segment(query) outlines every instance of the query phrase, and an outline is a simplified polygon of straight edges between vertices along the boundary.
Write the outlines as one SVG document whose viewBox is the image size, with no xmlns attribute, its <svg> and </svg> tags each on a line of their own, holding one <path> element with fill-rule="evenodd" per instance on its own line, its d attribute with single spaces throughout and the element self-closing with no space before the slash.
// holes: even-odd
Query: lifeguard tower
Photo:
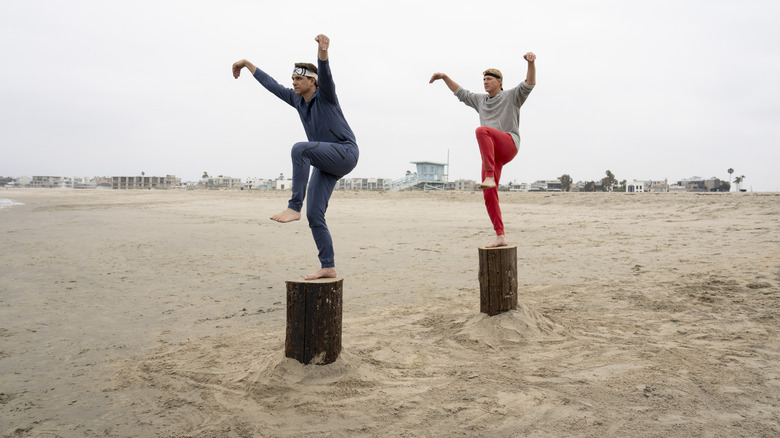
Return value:
<svg viewBox="0 0 780 438">
<path fill-rule="evenodd" d="M 413 174 L 409 173 L 403 178 L 392 182 L 385 188 L 396 191 L 405 190 L 443 190 L 447 180 L 447 175 L 445 172 L 446 163 L 439 163 L 427 161 L 411 162 L 416 165 L 417 172 Z"/>
</svg>

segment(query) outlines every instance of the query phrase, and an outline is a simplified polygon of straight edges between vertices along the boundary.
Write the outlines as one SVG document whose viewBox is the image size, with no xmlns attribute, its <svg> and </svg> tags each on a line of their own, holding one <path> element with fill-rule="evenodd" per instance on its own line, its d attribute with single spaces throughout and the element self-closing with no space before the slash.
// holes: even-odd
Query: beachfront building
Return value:
<svg viewBox="0 0 780 438">
<path fill-rule="evenodd" d="M 669 192 L 669 186 L 666 179 L 664 180 L 634 180 L 631 182 L 626 184 L 626 192 L 629 193 L 654 192 Z"/>
<path fill-rule="evenodd" d="M 336 190 L 384 190 L 386 185 L 391 183 L 391 180 L 387 178 L 341 178 L 336 185 Z"/>
<path fill-rule="evenodd" d="M 29 186 L 31 188 L 62 188 L 66 186 L 67 182 L 65 177 L 57 176 L 40 176 L 34 175 L 31 180 Z"/>
<path fill-rule="evenodd" d="M 21 176 L 23 177 L 11 178 L 10 177 L 10 181 L 5 184 L 5 187 L 10 188 L 24 188 L 29 187 L 32 180 L 32 178 L 25 176 Z"/>
<path fill-rule="evenodd" d="M 562 190 L 562 184 L 560 180 L 558 179 L 554 179 L 556 180 L 545 180 L 544 183 L 545 183 L 547 188 L 546 190 L 549 192 L 561 192 Z"/>
<path fill-rule="evenodd" d="M 528 192 L 530 189 L 530 185 L 528 184 L 529 183 L 512 181 L 509 185 L 509 191 L 524 192 Z"/>
<path fill-rule="evenodd" d="M 669 191 L 669 187 L 668 183 L 665 179 L 664 181 L 649 181 L 649 184 L 648 191 L 654 193 L 663 192 L 667 192 Z"/>
<path fill-rule="evenodd" d="M 85 177 L 72 177 L 50 176 L 33 176 L 27 185 L 17 185 L 17 187 L 44 188 L 80 189 L 92 189 L 96 188 L 93 178 Z"/>
<path fill-rule="evenodd" d="M 527 186 L 526 184 L 527 190 L 524 191 L 537 192 L 562 192 L 562 184 L 560 180 L 556 179 L 554 180 L 538 180 L 534 182 Z M 512 185 L 510 185 L 510 192 L 512 189 Z"/>
<path fill-rule="evenodd" d="M 626 187 L 626 192 L 629 193 L 639 193 L 646 192 L 646 181 L 634 180 L 633 181 L 627 184 Z"/>
<path fill-rule="evenodd" d="M 445 183 L 445 190 L 464 191 L 474 191 L 477 189 L 477 185 L 476 181 L 472 180 L 462 179 L 457 180 L 448 182 Z"/>
<path fill-rule="evenodd" d="M 275 190 L 292 190 L 292 180 L 288 179 L 278 179 L 276 180 L 270 181 L 269 188 Z"/>
<path fill-rule="evenodd" d="M 240 178 L 225 177 L 220 175 L 216 177 L 207 177 L 202 179 L 202 184 L 205 188 L 212 189 L 239 189 L 244 186 Z"/>
<path fill-rule="evenodd" d="M 690 178 L 678 181 L 678 185 L 685 187 L 686 191 L 693 192 L 713 192 L 720 191 L 722 188 L 721 180 L 714 177 L 707 179 L 695 176 Z"/>
<path fill-rule="evenodd" d="M 142 189 L 153 189 L 172 188 L 181 184 L 181 179 L 176 177 L 173 175 L 166 175 L 165 177 L 151 176 L 112 176 L 112 189 L 117 190 Z"/>
<path fill-rule="evenodd" d="M 92 182 L 94 183 L 94 188 L 99 189 L 112 189 L 113 185 L 113 181 L 111 177 L 94 177 Z"/>
<path fill-rule="evenodd" d="M 71 188 L 76 189 L 96 189 L 97 187 L 96 183 L 94 178 L 82 177 L 73 177 L 71 181 Z"/>
<path fill-rule="evenodd" d="M 271 181 L 262 178 L 252 177 L 247 177 L 242 187 L 245 189 L 268 190 L 268 182 Z"/>
</svg>

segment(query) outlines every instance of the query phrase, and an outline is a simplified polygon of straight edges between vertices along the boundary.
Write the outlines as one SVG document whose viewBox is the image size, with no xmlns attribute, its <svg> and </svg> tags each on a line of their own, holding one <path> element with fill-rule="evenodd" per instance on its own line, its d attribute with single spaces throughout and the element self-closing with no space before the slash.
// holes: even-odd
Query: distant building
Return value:
<svg viewBox="0 0 780 438">
<path fill-rule="evenodd" d="M 556 179 L 557 180 L 546 180 L 545 182 L 547 186 L 547 191 L 554 192 L 558 192 L 562 191 L 562 184 L 560 180 Z"/>
<path fill-rule="evenodd" d="M 271 189 L 276 190 L 291 190 L 292 188 L 292 180 L 286 179 L 276 179 L 278 180 L 271 181 Z"/>
<path fill-rule="evenodd" d="M 72 179 L 71 188 L 76 189 L 96 189 L 97 187 L 96 182 L 95 184 L 94 178 L 82 177 L 73 177 Z"/>
<path fill-rule="evenodd" d="M 677 184 L 669 184 L 667 179 L 661 180 L 634 180 L 626 185 L 626 193 L 653 192 L 710 192 L 721 191 L 723 187 L 722 181 L 717 178 L 706 179 L 696 176 L 678 181 Z"/>
<path fill-rule="evenodd" d="M 477 184 L 475 180 L 458 179 L 458 180 L 445 183 L 445 190 L 466 191 L 475 191 L 477 188 Z"/>
<path fill-rule="evenodd" d="M 12 178 L 8 177 L 9 181 L 5 184 L 5 187 L 10 188 L 24 188 L 29 187 L 32 180 L 32 178 L 25 176 L 20 176 L 22 177 Z"/>
<path fill-rule="evenodd" d="M 212 189 L 240 189 L 243 185 L 243 184 L 240 178 L 235 178 L 229 177 L 220 176 L 216 177 L 207 177 L 202 179 L 202 184 L 205 188 Z"/>
<path fill-rule="evenodd" d="M 562 191 L 562 184 L 560 180 L 556 179 L 557 180 L 538 180 L 532 183 L 528 187 L 528 191 L 534 192 L 535 191 L 543 191 L 558 192 Z M 511 185 L 510 188 L 511 191 Z"/>
<path fill-rule="evenodd" d="M 646 189 L 646 185 L 645 181 L 633 180 L 632 182 L 627 184 L 626 187 L 626 192 L 629 193 L 639 193 L 647 191 Z"/>
<path fill-rule="evenodd" d="M 384 190 L 386 185 L 390 185 L 391 180 L 387 178 L 341 178 L 337 183 L 336 190 Z"/>
<path fill-rule="evenodd" d="M 522 182 L 522 183 L 514 181 L 509 184 L 509 190 L 511 191 L 528 192 L 530 189 L 530 185 L 527 183 Z"/>
<path fill-rule="evenodd" d="M 669 190 L 669 186 L 666 180 L 664 181 L 652 181 L 648 182 L 650 183 L 648 190 L 655 193 L 660 192 L 668 192 Z"/>
<path fill-rule="evenodd" d="M 700 177 L 696 176 L 678 181 L 678 185 L 685 187 L 686 191 L 695 192 L 711 192 L 720 191 L 722 185 L 720 179 L 713 177 L 708 179 L 704 179 Z"/>
<path fill-rule="evenodd" d="M 166 175 L 165 177 L 149 176 L 116 176 L 112 177 L 112 189 L 117 190 L 142 189 L 155 189 L 172 188 L 181 184 L 181 179 L 176 177 L 173 175 Z"/>
<path fill-rule="evenodd" d="M 113 181 L 111 177 L 94 177 L 93 180 L 96 189 L 112 189 L 113 183 Z"/>
<path fill-rule="evenodd" d="M 34 175 L 31 180 L 29 186 L 31 188 L 61 188 L 66 185 L 65 178 L 60 176 L 36 176 Z"/>
<path fill-rule="evenodd" d="M 248 177 L 244 183 L 243 186 L 244 189 L 249 189 L 268 190 L 268 180 L 262 178 L 252 177 Z"/>
</svg>

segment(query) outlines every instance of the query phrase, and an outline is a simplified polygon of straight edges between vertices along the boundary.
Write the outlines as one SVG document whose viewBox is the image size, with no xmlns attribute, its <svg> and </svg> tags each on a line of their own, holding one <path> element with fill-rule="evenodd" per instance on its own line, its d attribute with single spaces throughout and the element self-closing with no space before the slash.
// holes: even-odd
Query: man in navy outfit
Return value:
<svg viewBox="0 0 780 438">
<path fill-rule="evenodd" d="M 343 114 L 337 98 L 328 60 L 329 37 L 321 34 L 314 38 L 318 45 L 318 65 L 296 63 L 292 75 L 292 89 L 285 87 L 246 59 L 234 63 L 232 68 L 234 77 L 238 78 L 242 68 L 246 67 L 266 89 L 296 109 L 303 124 L 308 141 L 296 143 L 291 152 L 293 171 L 292 196 L 285 210 L 271 217 L 275 221 L 285 223 L 300 220 L 304 198 L 306 201 L 306 214 L 319 254 L 321 269 L 305 277 L 307 280 L 321 278 L 335 278 L 336 274 L 332 239 L 325 220 L 325 213 L 334 188 L 338 180 L 352 170 L 358 162 L 359 152 L 355 137 Z"/>
</svg>

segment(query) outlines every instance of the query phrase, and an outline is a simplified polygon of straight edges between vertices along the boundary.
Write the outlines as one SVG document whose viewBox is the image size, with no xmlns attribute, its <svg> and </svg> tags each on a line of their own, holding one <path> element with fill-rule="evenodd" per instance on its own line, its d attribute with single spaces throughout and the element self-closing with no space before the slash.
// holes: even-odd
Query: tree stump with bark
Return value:
<svg viewBox="0 0 780 438">
<path fill-rule="evenodd" d="M 480 312 L 493 316 L 508 311 L 516 309 L 517 305 L 517 246 L 504 246 L 492 248 L 479 248 L 479 272 L 480 294 Z"/>
<path fill-rule="evenodd" d="M 295 359 L 304 364 L 316 364 L 320 365 L 329 364 L 336 360 L 341 352 L 342 316 L 342 293 L 343 279 L 328 279 L 311 280 L 286 280 L 287 302 L 287 313 L 285 351 L 285 356 Z"/>
</svg>

